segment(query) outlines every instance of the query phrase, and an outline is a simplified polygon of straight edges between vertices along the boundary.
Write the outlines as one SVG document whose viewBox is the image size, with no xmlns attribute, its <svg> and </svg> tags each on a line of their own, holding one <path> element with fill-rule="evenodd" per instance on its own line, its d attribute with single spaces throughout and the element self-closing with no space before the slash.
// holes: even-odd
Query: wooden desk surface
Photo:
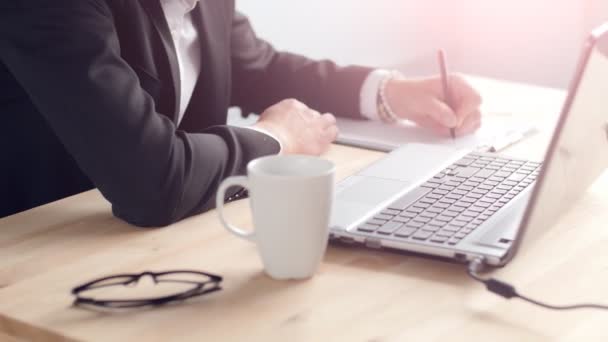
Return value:
<svg viewBox="0 0 608 342">
<path fill-rule="evenodd" d="M 396 253 L 330 245 L 319 273 L 309 281 L 273 281 L 264 275 L 254 245 L 234 237 L 221 227 L 214 211 L 194 217 L 164 229 L 145 230 L 130 226 L 112 217 L 108 205 L 95 190 L 0 220 L 0 340 L 113 340 L 280 341 L 324 341 L 487 340 L 521 341 L 568 340 L 605 340 L 608 335 L 608 313 L 594 311 L 550 312 L 516 300 L 508 301 L 491 294 L 466 276 L 464 266 Z M 579 203 L 531 249 L 522 251 L 510 265 L 495 272 L 495 276 L 513 283 L 525 294 L 553 303 L 592 301 L 608 303 L 608 252 L 608 175 L 604 174 Z M 94 312 L 71 307 L 70 289 L 77 284 L 108 274 L 184 268 L 203 270 L 223 275 L 223 291 L 180 304 L 161 308 L 109 313 Z M 531 102 L 518 109 L 521 113 L 555 113 L 563 96 L 563 92 L 480 79 L 478 83 L 490 105 L 503 101 L 507 109 L 517 100 L 510 96 L 527 95 Z M 338 178 L 342 178 L 381 157 L 382 153 L 334 145 L 326 157 L 338 164 Z M 526 143 L 512 148 L 510 153 L 522 156 L 540 157 L 545 136 L 539 135 Z M 227 213 L 237 225 L 250 225 L 247 200 L 229 204 Z"/>
</svg>

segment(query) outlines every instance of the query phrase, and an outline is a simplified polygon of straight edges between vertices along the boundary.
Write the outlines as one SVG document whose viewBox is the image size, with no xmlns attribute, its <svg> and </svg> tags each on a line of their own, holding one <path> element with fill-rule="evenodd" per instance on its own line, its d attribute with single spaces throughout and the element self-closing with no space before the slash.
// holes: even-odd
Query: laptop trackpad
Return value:
<svg viewBox="0 0 608 342">
<path fill-rule="evenodd" d="M 339 183 L 336 190 L 336 196 L 332 212 L 331 227 L 337 227 L 346 228 L 362 218 L 363 215 L 377 207 L 388 205 L 391 199 L 406 188 L 410 183 L 402 181 L 371 177 L 357 176 L 351 176 Z"/>
</svg>

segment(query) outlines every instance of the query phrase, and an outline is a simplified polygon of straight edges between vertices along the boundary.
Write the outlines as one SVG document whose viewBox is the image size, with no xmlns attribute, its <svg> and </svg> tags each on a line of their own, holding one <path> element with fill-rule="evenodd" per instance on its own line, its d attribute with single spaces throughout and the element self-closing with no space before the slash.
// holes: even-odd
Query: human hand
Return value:
<svg viewBox="0 0 608 342">
<path fill-rule="evenodd" d="M 480 107 L 482 100 L 479 94 L 465 79 L 458 75 L 450 74 L 449 83 L 453 103 L 451 108 L 443 101 L 443 88 L 440 76 L 421 79 L 413 79 L 393 78 L 387 84 L 385 90 L 386 99 L 396 116 L 412 121 L 420 126 L 428 128 L 443 136 L 450 136 L 450 128 L 454 128 L 457 136 L 465 135 L 475 131 L 481 126 L 481 118 Z"/>
<path fill-rule="evenodd" d="M 259 120 L 254 126 L 268 131 L 276 136 L 280 141 L 283 148 L 282 153 L 289 154 L 298 154 L 319 155 L 325 152 L 336 138 L 338 134 L 338 130 L 335 117 L 329 113 L 322 114 L 308 107 L 304 104 L 294 99 L 286 99 L 266 109 L 260 116 Z"/>
</svg>

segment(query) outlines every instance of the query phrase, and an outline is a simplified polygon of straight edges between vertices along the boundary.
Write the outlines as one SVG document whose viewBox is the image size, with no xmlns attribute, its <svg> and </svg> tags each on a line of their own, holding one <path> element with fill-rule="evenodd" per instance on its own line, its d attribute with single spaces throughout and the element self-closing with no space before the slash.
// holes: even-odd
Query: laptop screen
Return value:
<svg viewBox="0 0 608 342">
<path fill-rule="evenodd" d="M 534 240 L 551 227 L 586 191 L 608 165 L 608 72 L 608 23 L 593 32 L 583 52 L 566 101 L 545 157 L 544 164 L 523 217 L 515 244 L 521 244 L 525 233 L 525 241 Z"/>
</svg>

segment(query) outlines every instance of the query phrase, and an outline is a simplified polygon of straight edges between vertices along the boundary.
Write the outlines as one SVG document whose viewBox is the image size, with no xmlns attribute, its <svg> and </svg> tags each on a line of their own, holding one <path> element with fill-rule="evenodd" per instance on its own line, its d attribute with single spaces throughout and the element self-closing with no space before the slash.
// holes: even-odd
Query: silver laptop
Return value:
<svg viewBox="0 0 608 342">
<path fill-rule="evenodd" d="M 525 234 L 527 241 L 533 240 L 550 227 L 586 190 L 608 165 L 608 51 L 608 23 L 593 31 L 585 46 L 560 117 L 555 129 L 543 163 L 466 150 L 455 151 L 441 146 L 409 144 L 398 149 L 338 184 L 330 228 L 330 237 L 344 242 L 362 244 L 374 248 L 389 248 L 449 258 L 465 262 L 481 257 L 490 265 L 504 265 L 514 256 Z"/>
</svg>

